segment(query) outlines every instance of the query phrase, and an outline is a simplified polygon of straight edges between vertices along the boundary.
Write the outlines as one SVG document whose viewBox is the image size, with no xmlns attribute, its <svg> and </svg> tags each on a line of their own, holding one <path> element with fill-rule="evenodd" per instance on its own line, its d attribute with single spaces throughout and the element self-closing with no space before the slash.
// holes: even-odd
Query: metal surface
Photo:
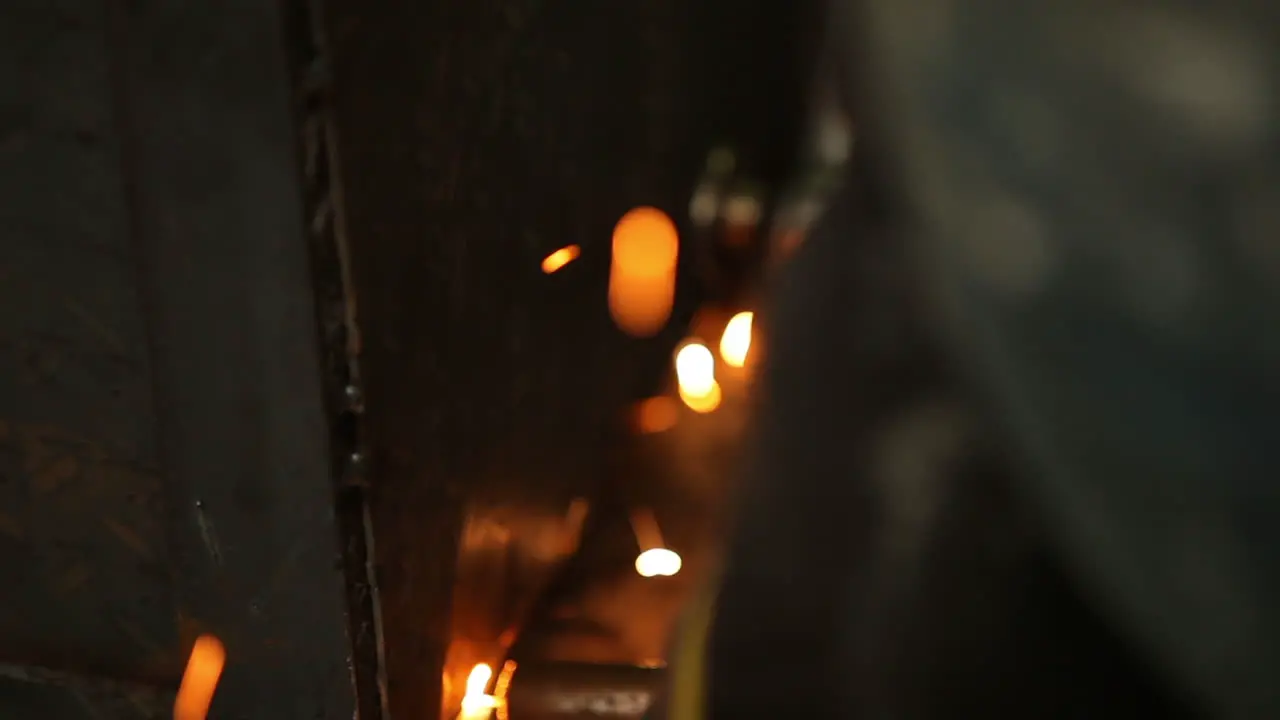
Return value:
<svg viewBox="0 0 1280 720">
<path fill-rule="evenodd" d="M 514 676 L 508 697 L 508 707 L 511 720 L 551 720 L 555 718 L 641 718 L 653 704 L 663 685 L 666 673 L 663 669 L 616 665 L 552 662 L 522 664 Z"/>
<path fill-rule="evenodd" d="M 343 601 L 312 297 L 282 23 L 276 5 L 237 1 L 210 7 L 175 7 L 157 3 L 15 2 L 1 9 L 0 181 L 6 234 L 0 244 L 0 562 L 9 592 L 0 594 L 0 659 L 15 668 L 0 685 L 0 715 L 18 720 L 155 717 L 156 706 L 133 702 L 138 684 L 157 688 L 153 699 L 176 685 L 189 643 L 196 632 L 216 632 L 227 644 L 230 662 L 213 710 L 230 718 L 351 718 L 353 707 Z"/>
</svg>

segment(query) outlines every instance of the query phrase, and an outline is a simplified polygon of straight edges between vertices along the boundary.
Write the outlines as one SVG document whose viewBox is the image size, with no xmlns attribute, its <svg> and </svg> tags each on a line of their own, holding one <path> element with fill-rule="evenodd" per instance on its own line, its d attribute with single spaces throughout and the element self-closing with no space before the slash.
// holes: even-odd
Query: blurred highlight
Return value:
<svg viewBox="0 0 1280 720">
<path fill-rule="evenodd" d="M 727 324 L 721 339 L 719 348 L 721 357 L 727 365 L 736 368 L 744 367 L 751 346 L 752 336 L 753 312 L 740 312 L 732 317 Z"/>
<path fill-rule="evenodd" d="M 616 325 L 628 334 L 637 337 L 649 337 L 658 333 L 665 325 L 673 309 L 679 249 L 678 233 L 674 224 L 666 214 L 656 208 L 642 207 L 631 210 L 618 221 L 613 234 L 613 252 L 608 295 L 609 308 Z"/>
<path fill-rule="evenodd" d="M 225 648 L 219 639 L 210 635 L 202 635 L 196 641 L 192 649 L 175 701 L 173 714 L 174 720 L 205 720 L 211 704 L 225 664 L 226 655 Z"/>
<path fill-rule="evenodd" d="M 635 567 L 638 574 L 645 578 L 674 576 L 679 572 L 682 566 L 682 560 L 678 553 L 666 548 L 653 548 L 642 553 L 636 558 Z"/>
<path fill-rule="evenodd" d="M 710 413 L 718 409 L 723 399 L 722 391 L 718 383 L 714 382 L 707 392 L 699 394 L 693 394 L 686 392 L 684 388 L 680 388 L 680 396 L 687 407 L 695 412 L 702 414 Z"/>
<path fill-rule="evenodd" d="M 664 432 L 675 426 L 678 422 L 679 410 L 677 403 L 671 398 L 663 396 L 657 396 L 645 400 L 639 403 L 636 408 L 636 426 L 641 433 L 652 434 Z"/>
<path fill-rule="evenodd" d="M 493 670 L 488 664 L 479 663 L 471 670 L 466 683 L 466 691 L 461 703 L 461 712 L 458 716 L 459 720 L 488 720 L 499 703 L 496 697 L 486 692 L 489 682 L 493 676 Z"/>
<path fill-rule="evenodd" d="M 641 576 L 647 578 L 676 575 L 682 567 L 682 560 L 679 554 L 666 547 L 656 518 L 649 508 L 639 508 L 632 511 L 630 518 L 638 546 L 641 550 L 635 561 L 636 572 Z"/>
<path fill-rule="evenodd" d="M 497 720 L 509 720 L 508 706 L 506 700 L 512 678 L 517 668 L 517 662 L 508 659 L 504 664 L 495 682 L 493 695 L 496 702 L 495 713 Z"/>
<path fill-rule="evenodd" d="M 680 397 L 689 408 L 700 413 L 710 413 L 720 406 L 722 398 L 721 389 L 715 378 L 715 359 L 710 350 L 700 342 L 692 341 L 683 346 L 677 353 L 675 359 L 676 376 Z"/>
<path fill-rule="evenodd" d="M 542 271 L 546 274 L 553 274 L 578 258 L 581 253 L 581 248 L 577 245 L 570 245 L 559 249 L 549 255 L 542 261 L 541 265 Z"/>
</svg>

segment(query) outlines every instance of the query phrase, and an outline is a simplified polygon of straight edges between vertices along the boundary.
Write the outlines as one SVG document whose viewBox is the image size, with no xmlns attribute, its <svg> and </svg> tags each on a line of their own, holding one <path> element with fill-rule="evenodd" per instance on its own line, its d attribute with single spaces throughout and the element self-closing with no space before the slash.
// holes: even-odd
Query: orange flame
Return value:
<svg viewBox="0 0 1280 720">
<path fill-rule="evenodd" d="M 675 355 L 675 368 L 679 396 L 689 408 L 699 413 L 709 413 L 718 408 L 722 400 L 722 391 L 715 377 L 715 359 L 709 349 L 698 341 L 686 343 Z"/>
<path fill-rule="evenodd" d="M 174 705 L 174 720 L 205 720 L 224 667 L 226 655 L 224 646 L 217 638 L 210 635 L 203 635 L 197 639 L 192 649 Z"/>
<path fill-rule="evenodd" d="M 489 682 L 493 676 L 493 670 L 488 664 L 479 663 L 471 670 L 466 683 L 466 691 L 461 703 L 461 709 L 460 720 L 487 720 L 498 705 L 497 699 L 486 692 Z"/>
<path fill-rule="evenodd" d="M 726 364 L 734 368 L 740 368 L 745 365 L 752 341 L 753 312 L 746 311 L 738 313 L 731 318 L 724 329 L 719 348 L 721 356 Z"/>
</svg>

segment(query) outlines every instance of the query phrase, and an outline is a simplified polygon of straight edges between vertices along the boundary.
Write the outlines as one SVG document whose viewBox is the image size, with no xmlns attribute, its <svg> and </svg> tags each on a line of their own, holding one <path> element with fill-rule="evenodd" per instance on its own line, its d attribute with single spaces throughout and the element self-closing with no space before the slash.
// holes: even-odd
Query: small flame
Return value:
<svg viewBox="0 0 1280 720">
<path fill-rule="evenodd" d="M 643 577 L 648 578 L 659 576 L 674 576 L 679 572 L 682 566 L 682 560 L 679 554 L 662 546 L 644 551 L 636 558 L 635 565 L 637 573 Z"/>
<path fill-rule="evenodd" d="M 493 676 L 493 670 L 488 664 L 479 663 L 470 671 L 466 684 L 466 691 L 461 703 L 461 709 L 460 720 L 487 720 L 498 705 L 498 699 L 486 692 L 489 683 Z"/>
<path fill-rule="evenodd" d="M 564 247 L 557 250 L 549 255 L 542 261 L 541 266 L 542 271 L 546 274 L 553 274 L 578 258 L 581 253 L 581 247 L 575 244 Z"/>
<path fill-rule="evenodd" d="M 732 317 L 726 325 L 719 346 L 721 357 L 727 365 L 736 368 L 744 367 L 751 346 L 752 340 L 753 313 L 748 311 L 738 313 Z"/>
<path fill-rule="evenodd" d="M 197 639 L 192 649 L 175 702 L 173 714 L 175 720 L 205 720 L 224 667 L 226 655 L 224 646 L 217 638 L 210 635 L 203 635 Z"/>
<path fill-rule="evenodd" d="M 675 366 L 678 385 L 682 393 L 694 396 L 702 396 L 711 393 L 716 384 L 715 377 L 715 364 L 714 357 L 709 349 L 699 342 L 690 342 L 682 347 L 677 353 L 675 359 Z"/>
<path fill-rule="evenodd" d="M 715 378 L 715 360 L 710 350 L 699 342 L 690 342 L 681 348 L 675 358 L 675 365 L 679 396 L 691 410 L 701 413 L 713 412 L 720 404 L 722 399 L 721 389 Z"/>
</svg>

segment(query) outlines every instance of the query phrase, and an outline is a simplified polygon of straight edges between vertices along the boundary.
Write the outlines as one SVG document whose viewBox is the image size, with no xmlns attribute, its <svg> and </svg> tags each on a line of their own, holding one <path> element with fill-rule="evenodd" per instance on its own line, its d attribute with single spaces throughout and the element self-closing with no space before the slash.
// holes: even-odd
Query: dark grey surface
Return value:
<svg viewBox="0 0 1280 720">
<path fill-rule="evenodd" d="M 218 5 L 215 10 L 148 2 L 119 8 L 115 35 L 123 81 L 122 114 L 130 144 L 131 202 L 140 260 L 143 307 L 149 326 L 162 460 L 165 470 L 177 601 L 183 618 L 218 634 L 228 646 L 228 665 L 214 708 L 232 717 L 349 720 L 354 706 L 345 632 L 343 583 L 333 506 L 335 489 L 330 471 L 309 258 L 304 228 L 291 99 L 279 5 L 246 0 Z"/>
<path fill-rule="evenodd" d="M 120 677 L 165 678 L 180 669 L 164 532 L 150 372 L 121 165 L 123 147 L 115 120 L 106 4 L 98 2 L 43 3 L 22 0 L 0 7 L 0 220 L 4 228 L 0 243 L 0 566 L 5 588 L 0 594 L 0 658 L 77 666 Z"/>
<path fill-rule="evenodd" d="M 0 213 L 6 227 L 0 245 L 0 551 L 0 660 L 111 679 L 151 682 L 161 691 L 176 685 L 193 634 L 214 631 L 227 643 L 230 661 L 214 707 L 218 716 L 233 718 L 351 718 L 353 706 L 337 540 L 308 257 L 302 225 L 291 94 L 278 6 L 253 2 L 210 5 L 20 1 L 0 7 Z M 70 689 L 8 680 L 0 696 L 0 715 L 7 719 L 140 718 L 112 693 L 76 698 Z"/>
<path fill-rule="evenodd" d="M 1277 572 L 1280 454 L 1274 441 L 1280 394 L 1275 198 L 1280 190 L 1277 168 L 1277 9 L 1265 3 L 1053 2 L 943 2 L 918 3 L 864 2 L 875 69 L 882 73 L 872 104 L 886 122 L 880 140 L 896 154 L 901 193 L 910 211 L 901 229 L 916 240 L 950 334 L 994 396 L 1027 461 L 1027 487 L 1053 522 L 1055 542 L 1106 616 L 1224 717 L 1268 717 L 1280 712 L 1280 576 Z"/>
</svg>

